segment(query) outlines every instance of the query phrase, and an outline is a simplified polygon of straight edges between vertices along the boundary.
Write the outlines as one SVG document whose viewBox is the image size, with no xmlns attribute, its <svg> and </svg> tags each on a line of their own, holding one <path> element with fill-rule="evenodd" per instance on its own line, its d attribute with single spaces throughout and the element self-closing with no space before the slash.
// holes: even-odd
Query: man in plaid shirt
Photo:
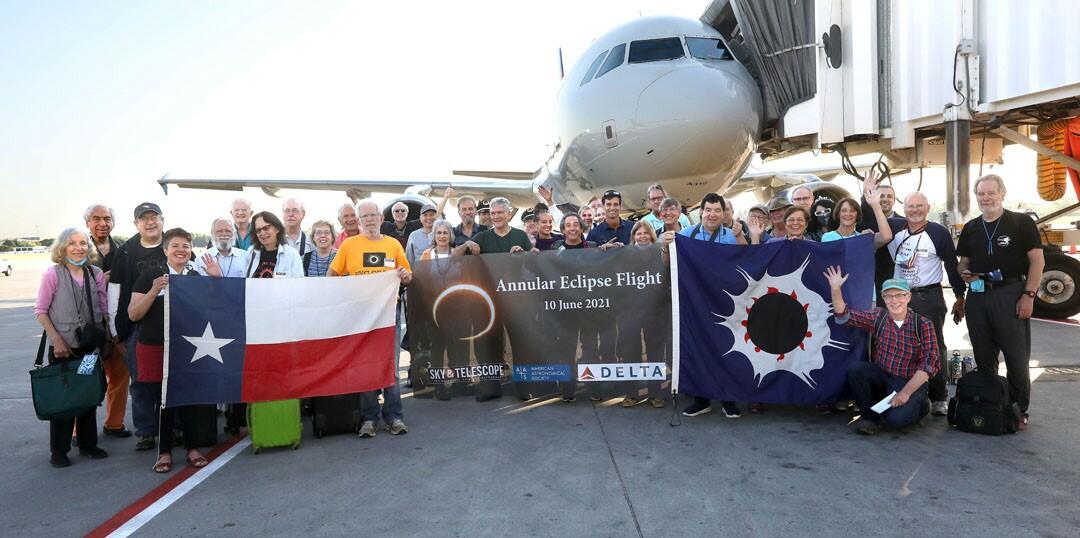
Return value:
<svg viewBox="0 0 1080 538">
<path fill-rule="evenodd" d="M 876 308 L 866 311 L 848 310 L 841 289 L 848 275 L 842 275 L 839 267 L 829 267 L 824 274 L 831 286 L 833 309 L 836 321 L 873 332 L 876 341 L 871 362 L 855 362 L 848 368 L 847 381 L 862 414 L 862 419 L 856 424 L 856 432 L 867 435 L 875 435 L 883 424 L 895 430 L 915 424 L 930 412 L 930 403 L 927 392 L 927 382 L 940 368 L 938 339 L 933 322 L 908 308 L 911 297 L 910 285 L 904 279 L 888 279 L 882 284 L 881 293 L 887 308 Z M 872 411 L 871 407 L 894 391 L 891 407 L 880 414 Z"/>
</svg>

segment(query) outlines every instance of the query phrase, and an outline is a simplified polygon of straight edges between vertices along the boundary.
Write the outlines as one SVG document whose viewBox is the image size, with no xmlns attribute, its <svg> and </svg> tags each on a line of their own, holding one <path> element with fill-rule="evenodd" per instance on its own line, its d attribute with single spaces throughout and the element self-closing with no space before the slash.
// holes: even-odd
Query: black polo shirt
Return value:
<svg viewBox="0 0 1080 538">
<path fill-rule="evenodd" d="M 1003 209 L 1002 215 L 993 222 L 986 222 L 980 215 L 965 224 L 960 235 L 956 250 L 957 256 L 970 258 L 969 270 L 974 273 L 987 273 L 997 269 L 1001 271 L 1003 278 L 1016 278 L 1026 275 L 1029 267 L 1028 251 L 1042 246 L 1040 236 L 1034 221 L 1026 215 Z"/>
</svg>

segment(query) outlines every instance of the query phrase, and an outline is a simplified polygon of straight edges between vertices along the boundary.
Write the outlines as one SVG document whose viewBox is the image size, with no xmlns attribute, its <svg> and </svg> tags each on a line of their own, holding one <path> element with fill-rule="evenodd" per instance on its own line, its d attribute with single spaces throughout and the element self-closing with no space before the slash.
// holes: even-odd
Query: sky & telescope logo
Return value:
<svg viewBox="0 0 1080 538">
<path fill-rule="evenodd" d="M 665 363 L 659 362 L 651 362 L 647 363 L 623 364 L 578 364 L 577 377 L 579 381 L 663 381 L 667 379 L 667 367 Z"/>
<path fill-rule="evenodd" d="M 538 382 L 567 381 L 571 381 L 571 369 L 570 365 L 515 365 L 513 368 L 513 380 L 517 382 Z"/>
<path fill-rule="evenodd" d="M 505 372 L 506 364 L 493 364 L 489 365 L 480 365 L 464 367 L 448 368 L 428 368 L 428 382 L 437 384 L 452 381 L 457 379 L 472 380 L 497 380 L 502 378 Z"/>
</svg>

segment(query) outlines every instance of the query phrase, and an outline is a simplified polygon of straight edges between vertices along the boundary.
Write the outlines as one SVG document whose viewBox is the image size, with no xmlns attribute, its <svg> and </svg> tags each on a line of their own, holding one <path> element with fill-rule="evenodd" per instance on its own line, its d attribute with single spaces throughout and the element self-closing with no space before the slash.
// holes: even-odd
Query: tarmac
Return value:
<svg viewBox="0 0 1080 538">
<path fill-rule="evenodd" d="M 1079 325 L 1033 320 L 1031 425 L 1027 431 L 997 438 L 951 431 L 943 418 L 929 417 L 912 430 L 867 438 L 850 433 L 851 413 L 824 414 L 812 409 L 770 406 L 765 412 L 730 421 L 717 412 L 694 418 L 673 416 L 672 407 L 622 409 L 616 401 L 563 403 L 554 397 L 521 402 L 511 397 L 480 404 L 467 397 L 446 402 L 404 397 L 409 434 L 395 437 L 381 431 L 373 440 L 344 435 L 315 439 L 308 420 L 300 450 L 243 451 L 135 532 L 144 536 L 614 536 L 897 536 L 901 535 L 1076 536 L 1080 525 L 1080 435 L 1075 426 L 1080 393 Z M 13 258 L 15 275 L 0 278 L 0 432 L 0 519 L 6 536 L 70 536 L 86 534 L 173 476 L 153 474 L 154 452 L 134 452 L 134 439 L 101 438 L 110 458 L 95 462 L 72 451 L 72 467 L 54 470 L 48 463 L 48 426 L 34 417 L 28 375 L 41 331 L 31 311 L 44 262 Z M 945 335 L 949 349 L 968 349 L 965 326 L 950 323 Z"/>
</svg>

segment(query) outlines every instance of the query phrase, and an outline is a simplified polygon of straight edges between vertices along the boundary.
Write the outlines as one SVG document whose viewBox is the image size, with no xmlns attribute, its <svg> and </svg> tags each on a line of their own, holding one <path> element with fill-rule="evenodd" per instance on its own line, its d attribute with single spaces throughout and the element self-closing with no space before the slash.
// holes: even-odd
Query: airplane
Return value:
<svg viewBox="0 0 1080 538">
<path fill-rule="evenodd" d="M 169 185 L 187 188 L 230 190 L 256 187 L 273 196 L 281 189 L 340 190 L 356 200 L 372 193 L 404 193 L 399 199 L 410 206 L 410 219 L 418 216 L 420 206 L 451 185 L 459 196 L 467 194 L 483 198 L 505 196 L 517 207 L 528 207 L 541 200 L 540 187 L 550 189 L 554 204 L 565 212 L 586 204 L 590 198 L 611 189 L 622 193 L 624 211 L 642 213 L 648 209 L 646 187 L 658 183 L 686 206 L 693 206 L 708 192 L 726 192 L 743 177 L 758 141 L 762 118 L 762 104 L 758 86 L 745 67 L 734 59 L 717 30 L 700 21 L 670 16 L 651 16 L 628 21 L 596 39 L 564 76 L 556 101 L 553 149 L 547 160 L 534 172 L 460 170 L 450 178 L 352 179 L 188 179 L 163 177 L 158 182 L 166 192 Z M 817 177 L 763 172 L 747 176 L 743 190 L 776 184 L 774 190 Z"/>
</svg>

